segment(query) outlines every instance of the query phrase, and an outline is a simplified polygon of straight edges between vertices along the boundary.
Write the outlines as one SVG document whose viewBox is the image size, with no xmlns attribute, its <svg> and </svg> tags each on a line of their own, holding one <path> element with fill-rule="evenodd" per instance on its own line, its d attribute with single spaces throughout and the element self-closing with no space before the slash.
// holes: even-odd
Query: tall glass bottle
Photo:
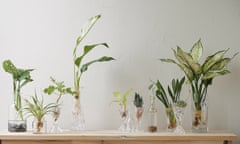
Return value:
<svg viewBox="0 0 240 144">
<path fill-rule="evenodd" d="M 148 130 L 150 132 L 157 132 L 157 111 L 155 103 L 155 97 L 151 95 L 150 98 L 150 106 L 148 112 L 149 123 Z"/>
</svg>

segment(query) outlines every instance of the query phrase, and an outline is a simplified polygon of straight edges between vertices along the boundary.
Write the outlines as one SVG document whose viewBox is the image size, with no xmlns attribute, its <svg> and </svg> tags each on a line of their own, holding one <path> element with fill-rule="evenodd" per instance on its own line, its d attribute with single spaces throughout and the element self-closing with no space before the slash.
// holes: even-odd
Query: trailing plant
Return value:
<svg viewBox="0 0 240 144">
<path fill-rule="evenodd" d="M 218 51 L 212 55 L 208 56 L 202 64 L 200 62 L 201 56 L 202 58 L 203 47 L 200 39 L 193 46 L 190 51 L 191 52 L 187 52 L 183 51 L 178 45 L 176 50 L 172 49 L 176 60 L 170 59 L 159 59 L 163 62 L 166 62 L 176 64 L 185 74 L 187 78 L 190 83 L 192 91 L 192 95 L 196 110 L 201 110 L 201 104 L 204 100 L 205 102 L 208 86 L 212 84 L 212 82 L 215 77 L 224 75 L 230 73 L 230 71 L 226 69 L 229 62 L 239 53 L 235 53 L 231 58 L 228 58 L 224 57 L 225 53 L 230 49 Z"/>
<path fill-rule="evenodd" d="M 122 94 L 120 93 L 122 92 L 117 91 L 113 92 L 114 98 L 115 99 L 111 101 L 114 102 L 118 103 L 121 108 L 122 106 L 123 111 L 122 113 L 122 117 L 126 117 L 127 113 L 126 112 L 127 108 L 126 110 L 127 106 L 127 98 L 132 91 L 132 89 L 130 89 L 128 90 Z"/>
<path fill-rule="evenodd" d="M 65 86 L 63 81 L 60 82 L 55 80 L 53 77 L 50 77 L 50 81 L 54 84 L 48 86 L 48 87 L 43 90 L 44 92 L 45 93 L 49 95 L 55 94 L 57 96 L 56 103 L 56 104 L 60 104 L 60 100 L 62 96 L 66 94 L 70 94 L 72 95 L 75 93 L 73 92 L 72 91 L 70 87 L 67 87 Z"/>
<path fill-rule="evenodd" d="M 134 105 L 137 107 L 142 107 L 143 105 L 143 99 L 139 94 L 135 92 L 134 101 Z"/>
<path fill-rule="evenodd" d="M 106 56 L 103 56 L 97 59 L 93 60 L 90 61 L 83 64 L 82 65 L 83 60 L 89 53 L 91 51 L 99 46 L 102 46 L 106 48 L 110 48 L 109 47 L 107 43 L 102 43 L 87 45 L 83 46 L 83 53 L 78 56 L 77 53 L 78 48 L 80 45 L 82 41 L 87 35 L 97 21 L 99 18 L 100 20 L 101 15 L 96 15 L 98 16 L 91 17 L 88 21 L 86 25 L 81 29 L 81 33 L 79 37 L 77 38 L 75 46 L 73 50 L 73 54 L 74 70 L 74 90 L 75 95 L 74 95 L 76 99 L 79 99 L 80 95 L 80 84 L 83 73 L 87 71 L 89 66 L 97 62 L 105 62 L 114 60 L 114 58 Z"/>
<path fill-rule="evenodd" d="M 14 98 L 14 102 L 15 108 L 18 113 L 19 118 L 22 120 L 23 120 L 22 105 L 21 93 L 21 89 L 27 84 L 30 82 L 34 81 L 33 80 L 30 75 L 30 72 L 34 70 L 32 69 L 24 69 L 18 68 L 10 61 L 12 60 L 5 60 L 3 63 L 3 68 L 5 71 L 6 72 L 12 75 L 13 83 Z"/>
</svg>

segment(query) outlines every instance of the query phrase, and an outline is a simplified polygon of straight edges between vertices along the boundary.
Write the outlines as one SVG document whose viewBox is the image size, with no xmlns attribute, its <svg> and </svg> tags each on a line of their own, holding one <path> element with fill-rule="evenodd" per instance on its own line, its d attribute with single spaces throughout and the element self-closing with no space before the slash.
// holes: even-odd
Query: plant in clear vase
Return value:
<svg viewBox="0 0 240 144">
<path fill-rule="evenodd" d="M 73 95 L 73 91 L 72 93 L 71 88 L 65 86 L 63 81 L 60 82 L 55 80 L 53 77 L 50 77 L 50 79 L 52 83 L 53 84 L 48 86 L 48 87 L 43 90 L 45 94 L 51 95 L 53 94 L 57 96 L 57 98 L 55 104 L 57 105 L 54 109 L 53 114 L 52 112 L 53 120 L 53 125 L 50 131 L 52 133 L 58 133 L 62 131 L 62 130 L 59 125 L 60 124 L 58 124 L 61 111 L 61 104 L 60 106 L 62 96 L 66 94 L 70 94 Z"/>
<path fill-rule="evenodd" d="M 30 101 L 27 99 L 25 99 L 26 107 L 24 108 L 25 112 L 25 114 L 27 117 L 32 116 L 34 117 L 33 126 L 32 124 L 33 129 L 33 133 L 39 134 L 48 132 L 47 131 L 47 124 L 44 119 L 44 116 L 47 114 L 53 113 L 58 105 L 54 104 L 56 103 L 51 103 L 44 105 L 44 103 L 43 96 L 41 100 L 40 100 L 35 91 L 35 95 L 30 97 L 32 101 Z"/>
<path fill-rule="evenodd" d="M 141 131 L 141 122 L 143 115 L 144 110 L 143 103 L 143 98 L 137 93 L 136 92 L 134 98 L 135 112 L 136 120 L 137 122 L 136 127 L 136 131 Z"/>
<path fill-rule="evenodd" d="M 127 131 L 128 124 L 127 126 L 128 121 L 127 120 L 129 119 L 127 119 L 129 115 L 129 113 L 127 109 L 127 98 L 131 92 L 133 90 L 131 89 L 127 90 L 124 94 L 120 94 L 122 93 L 118 91 L 113 92 L 114 98 L 115 99 L 111 101 L 114 102 L 118 103 L 118 104 L 120 107 L 119 113 L 120 111 L 121 124 L 119 128 L 120 131 Z"/>
<path fill-rule="evenodd" d="M 79 37 L 77 38 L 75 46 L 73 50 L 73 54 L 74 74 L 74 90 L 72 90 L 74 93 L 74 101 L 72 113 L 73 117 L 72 130 L 84 130 L 85 128 L 85 122 L 82 109 L 81 108 L 80 93 L 81 95 L 80 88 L 80 84 L 83 73 L 87 71 L 89 66 L 97 62 L 105 62 L 114 60 L 114 58 L 105 56 L 103 56 L 97 59 L 93 60 L 90 61 L 83 64 L 82 65 L 83 60 L 89 53 L 91 51 L 99 46 L 102 46 L 106 48 L 108 48 L 110 47 L 106 44 L 108 43 L 100 43 L 96 44 L 88 45 L 83 46 L 83 51 L 81 55 L 79 56 L 77 56 L 77 50 L 80 45 L 82 42 L 82 41 L 86 36 L 97 21 L 101 16 L 100 15 L 96 15 L 98 16 L 91 17 L 88 21 L 86 25 L 81 29 L 81 33 Z"/>
<path fill-rule="evenodd" d="M 8 126 L 8 131 L 11 132 L 25 132 L 27 129 L 26 119 L 24 118 L 22 110 L 22 105 L 21 90 L 27 83 L 34 81 L 31 79 L 30 72 L 34 70 L 32 69 L 24 69 L 16 68 L 16 66 L 10 61 L 12 60 L 5 60 L 3 63 L 3 68 L 5 71 L 6 72 L 12 75 L 13 81 L 14 102 L 14 103 L 10 105 L 9 109 Z"/>
<path fill-rule="evenodd" d="M 192 95 L 193 101 L 193 117 L 192 128 L 193 132 L 207 132 L 208 129 L 207 124 L 207 94 L 208 86 L 212 84 L 213 79 L 218 76 L 224 75 L 230 73 L 230 72 L 226 67 L 228 64 L 238 53 L 235 53 L 232 58 L 226 58 L 224 57 L 225 53 L 230 49 L 219 51 L 207 57 L 205 61 L 201 64 L 200 63 L 200 59 L 202 56 L 203 47 L 201 41 L 202 40 L 198 40 L 193 46 L 189 53 L 188 53 L 184 51 L 178 46 L 177 45 L 177 50 L 173 50 L 176 60 L 170 59 L 160 59 L 161 61 L 176 64 L 185 74 L 190 84 L 191 88 Z"/>
<path fill-rule="evenodd" d="M 185 131 L 182 125 L 183 125 L 184 111 L 187 105 L 188 104 L 184 101 L 180 100 L 178 102 L 174 103 L 174 112 L 176 119 L 177 123 L 177 127 L 175 128 L 174 133 L 180 135 L 185 134 Z"/>
<path fill-rule="evenodd" d="M 149 123 L 148 130 L 150 132 L 157 132 L 157 111 L 155 103 L 155 96 L 152 96 L 151 94 L 150 99 L 150 106 L 148 112 L 148 116 L 150 124 Z"/>
<path fill-rule="evenodd" d="M 158 80 L 149 86 L 149 89 L 153 91 L 155 96 L 160 100 L 165 107 L 166 114 L 167 120 L 167 131 L 173 131 L 176 127 L 176 120 L 173 109 L 173 103 L 175 103 L 180 100 L 180 95 L 182 88 L 183 85 L 185 80 L 185 78 L 184 76 L 181 80 L 175 79 L 172 80 L 171 86 L 172 87 L 168 86 L 168 92 L 169 96 L 168 96 L 163 87 L 160 81 Z"/>
</svg>

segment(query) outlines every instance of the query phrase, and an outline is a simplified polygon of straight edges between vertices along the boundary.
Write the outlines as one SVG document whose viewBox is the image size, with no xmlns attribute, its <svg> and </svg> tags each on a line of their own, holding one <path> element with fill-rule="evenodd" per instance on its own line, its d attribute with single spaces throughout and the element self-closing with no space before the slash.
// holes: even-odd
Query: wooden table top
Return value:
<svg viewBox="0 0 240 144">
<path fill-rule="evenodd" d="M 237 137 L 234 133 L 227 131 L 210 131 L 206 133 L 198 133 L 186 132 L 186 134 L 182 135 L 177 135 L 173 133 L 167 132 L 158 132 L 154 133 L 144 132 L 124 132 L 113 130 L 104 130 L 100 131 L 65 131 L 60 133 L 52 134 L 54 133 L 34 134 L 32 132 L 16 133 L 12 133 L 4 131 L 0 131 L 0 140 L 54 140 L 126 140 L 179 140 L 207 140 L 211 141 L 218 140 L 226 140 L 233 141 L 237 139 Z"/>
</svg>

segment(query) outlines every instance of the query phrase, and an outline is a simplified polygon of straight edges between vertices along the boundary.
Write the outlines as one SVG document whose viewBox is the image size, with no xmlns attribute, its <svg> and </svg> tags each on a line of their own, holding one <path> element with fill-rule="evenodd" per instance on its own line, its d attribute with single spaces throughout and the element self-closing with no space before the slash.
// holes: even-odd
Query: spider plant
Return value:
<svg viewBox="0 0 240 144">
<path fill-rule="evenodd" d="M 16 112 L 17 110 L 18 115 L 21 120 L 24 120 L 22 110 L 22 106 L 21 91 L 24 86 L 29 83 L 33 81 L 30 75 L 30 72 L 34 70 L 32 69 L 24 69 L 18 68 L 13 64 L 11 60 L 5 60 L 3 63 L 3 68 L 5 71 L 6 72 L 12 75 L 13 83 L 14 101 L 14 105 Z"/>
<path fill-rule="evenodd" d="M 43 127 L 43 123 L 42 120 L 45 115 L 50 113 L 54 112 L 54 111 L 57 106 L 55 103 L 50 103 L 45 105 L 44 102 L 43 96 L 42 99 L 39 99 L 36 92 L 35 91 L 35 95 L 30 97 L 32 101 L 28 100 L 29 99 L 24 99 L 26 104 L 26 107 L 24 108 L 25 114 L 27 117 L 32 116 L 37 120 L 36 127 L 37 131 L 36 131 L 37 133 L 41 132 L 41 128 Z"/>
</svg>

